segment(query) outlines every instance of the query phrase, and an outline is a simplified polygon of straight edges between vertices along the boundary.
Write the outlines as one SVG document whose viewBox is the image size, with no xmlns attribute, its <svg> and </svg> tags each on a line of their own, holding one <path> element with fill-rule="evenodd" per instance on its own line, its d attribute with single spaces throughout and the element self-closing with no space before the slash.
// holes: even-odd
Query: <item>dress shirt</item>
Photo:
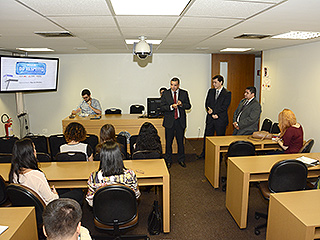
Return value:
<svg viewBox="0 0 320 240">
<path fill-rule="evenodd" d="M 176 90 L 176 94 L 177 104 L 179 100 L 179 89 Z M 177 108 L 178 118 L 180 118 L 180 115 L 179 108 Z M 174 100 L 174 91 L 171 90 L 172 97 Z M 171 104 L 170 109 L 173 110 L 175 109 L 173 108 Z"/>
</svg>

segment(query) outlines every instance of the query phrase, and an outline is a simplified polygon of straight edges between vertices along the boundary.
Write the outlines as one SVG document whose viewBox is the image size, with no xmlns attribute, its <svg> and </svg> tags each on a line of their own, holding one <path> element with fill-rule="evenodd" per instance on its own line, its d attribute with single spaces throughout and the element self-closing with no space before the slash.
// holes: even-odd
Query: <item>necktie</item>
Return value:
<svg viewBox="0 0 320 240">
<path fill-rule="evenodd" d="M 219 95 L 219 90 L 216 90 L 215 100 L 217 100 L 217 99 Z"/>
<path fill-rule="evenodd" d="M 177 119 L 178 117 L 178 111 L 176 107 L 174 113 L 174 118 Z M 174 92 L 174 104 L 178 103 L 177 102 L 176 92 Z"/>
<path fill-rule="evenodd" d="M 247 105 L 248 101 L 249 100 L 246 100 L 243 105 L 240 111 L 241 113 L 246 105 Z"/>
</svg>

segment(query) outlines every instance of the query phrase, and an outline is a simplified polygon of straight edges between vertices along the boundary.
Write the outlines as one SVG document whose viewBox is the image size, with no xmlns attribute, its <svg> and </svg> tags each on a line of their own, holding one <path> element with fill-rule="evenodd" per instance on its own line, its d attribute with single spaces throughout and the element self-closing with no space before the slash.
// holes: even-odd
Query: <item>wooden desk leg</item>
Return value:
<svg viewBox="0 0 320 240">
<path fill-rule="evenodd" d="M 170 177 L 168 174 L 167 176 L 163 176 L 163 230 L 165 233 L 169 233 L 170 231 Z"/>
<path fill-rule="evenodd" d="M 213 187 L 215 188 L 219 188 L 220 164 L 220 155 L 219 146 L 216 146 L 211 142 L 207 139 L 206 140 L 205 160 L 205 175 L 208 180 Z"/>
<path fill-rule="evenodd" d="M 249 181 L 250 175 L 241 171 L 233 162 L 228 160 L 227 176 L 228 182 L 227 180 L 226 197 L 226 207 L 238 225 L 241 229 L 246 228 L 247 224 L 248 203 L 249 193 Z"/>
</svg>

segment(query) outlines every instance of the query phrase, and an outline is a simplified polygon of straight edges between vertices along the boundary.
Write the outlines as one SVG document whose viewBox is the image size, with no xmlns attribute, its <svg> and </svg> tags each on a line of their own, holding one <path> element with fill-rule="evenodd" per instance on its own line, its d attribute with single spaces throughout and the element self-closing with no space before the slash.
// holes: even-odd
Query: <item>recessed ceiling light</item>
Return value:
<svg viewBox="0 0 320 240">
<path fill-rule="evenodd" d="M 29 52 L 47 52 L 54 51 L 53 49 L 45 48 L 15 48 L 18 50 Z"/>
<path fill-rule="evenodd" d="M 320 32 L 315 32 L 297 31 L 290 31 L 290 32 L 277 35 L 271 37 L 271 38 L 280 39 L 289 39 L 304 40 L 316 38 L 320 36 Z"/>
<path fill-rule="evenodd" d="M 252 50 L 254 48 L 224 48 L 226 49 L 221 49 L 220 52 L 244 52 Z"/>
<path fill-rule="evenodd" d="M 180 15 L 187 5 L 190 0 L 173 0 L 175 1 L 169 0 L 115 0 L 111 0 L 112 5 L 116 15 L 176 15 L 176 16 Z"/>
<path fill-rule="evenodd" d="M 158 45 L 163 41 L 161 40 L 147 40 L 149 39 L 145 40 L 146 42 L 150 44 Z M 126 44 L 134 44 L 136 41 L 136 43 L 140 41 L 140 39 L 127 39 L 125 40 Z"/>
</svg>

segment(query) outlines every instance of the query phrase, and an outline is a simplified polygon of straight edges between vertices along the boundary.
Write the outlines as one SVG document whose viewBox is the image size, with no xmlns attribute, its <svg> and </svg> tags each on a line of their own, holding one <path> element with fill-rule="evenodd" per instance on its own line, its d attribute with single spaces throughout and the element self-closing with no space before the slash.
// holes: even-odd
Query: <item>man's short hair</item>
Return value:
<svg viewBox="0 0 320 240">
<path fill-rule="evenodd" d="M 82 215 L 82 211 L 79 203 L 72 199 L 64 198 L 54 200 L 47 205 L 43 213 L 43 222 L 46 234 L 49 239 L 60 239 L 69 238 L 73 236 L 77 229 L 78 224 L 81 220 Z"/>
<path fill-rule="evenodd" d="M 256 88 L 254 86 L 250 86 L 245 89 L 249 90 L 252 94 L 253 92 L 255 97 L 256 95 Z"/>
<path fill-rule="evenodd" d="M 219 75 L 215 75 L 212 79 L 213 80 L 217 79 L 220 83 L 221 81 L 223 86 L 224 83 L 224 79 L 223 76 Z"/>
<path fill-rule="evenodd" d="M 178 82 L 179 85 L 180 83 L 180 82 L 179 78 L 175 77 L 170 80 L 173 81 Z"/>
<path fill-rule="evenodd" d="M 89 90 L 87 89 L 83 89 L 85 90 L 82 90 L 81 96 L 87 95 L 90 96 L 91 94 Z"/>
<path fill-rule="evenodd" d="M 162 86 L 159 90 L 159 94 L 160 93 L 163 91 L 167 90 L 167 88 L 163 87 Z"/>
</svg>

